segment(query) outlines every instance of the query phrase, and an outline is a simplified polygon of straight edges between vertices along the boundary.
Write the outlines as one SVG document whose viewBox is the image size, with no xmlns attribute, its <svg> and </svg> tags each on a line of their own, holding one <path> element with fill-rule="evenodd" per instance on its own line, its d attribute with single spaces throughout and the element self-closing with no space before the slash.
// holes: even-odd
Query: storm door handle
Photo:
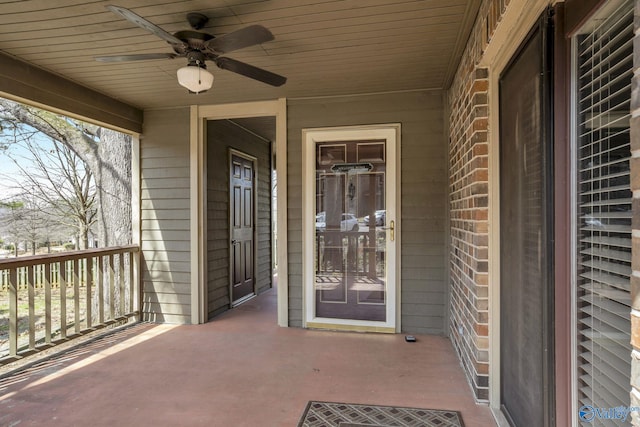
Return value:
<svg viewBox="0 0 640 427">
<path fill-rule="evenodd" d="M 395 235 L 395 223 L 392 219 L 389 224 L 389 227 L 383 227 L 384 230 L 389 230 L 390 232 L 390 240 L 393 241 L 394 241 Z"/>
</svg>

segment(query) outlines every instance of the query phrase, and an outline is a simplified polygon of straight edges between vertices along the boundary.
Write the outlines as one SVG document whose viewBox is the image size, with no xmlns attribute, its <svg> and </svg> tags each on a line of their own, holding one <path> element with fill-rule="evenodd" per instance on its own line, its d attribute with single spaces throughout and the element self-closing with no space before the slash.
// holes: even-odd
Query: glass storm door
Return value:
<svg viewBox="0 0 640 427">
<path fill-rule="evenodd" d="M 390 161 L 395 162 L 395 147 L 395 128 L 392 139 L 386 134 L 335 131 L 308 142 L 306 149 L 310 167 L 306 172 L 307 194 L 313 194 L 313 201 L 307 195 L 309 219 L 313 220 L 313 227 L 307 227 L 306 254 L 309 262 L 307 270 L 307 326 L 339 325 L 366 326 L 388 328 L 395 324 L 395 286 L 395 273 L 390 263 L 389 252 L 395 260 L 395 243 L 397 231 L 393 191 L 395 166 L 390 167 Z"/>
</svg>

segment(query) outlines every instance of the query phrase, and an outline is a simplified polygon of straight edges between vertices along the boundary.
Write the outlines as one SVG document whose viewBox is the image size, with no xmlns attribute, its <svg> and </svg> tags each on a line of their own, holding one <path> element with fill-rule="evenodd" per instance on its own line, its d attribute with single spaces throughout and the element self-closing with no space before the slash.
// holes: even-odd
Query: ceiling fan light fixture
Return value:
<svg viewBox="0 0 640 427">
<path fill-rule="evenodd" d="M 199 64 L 190 64 L 177 70 L 177 75 L 178 83 L 182 86 L 186 88 L 191 92 L 197 94 L 209 90 L 212 86 L 214 78 L 212 74 Z"/>
</svg>

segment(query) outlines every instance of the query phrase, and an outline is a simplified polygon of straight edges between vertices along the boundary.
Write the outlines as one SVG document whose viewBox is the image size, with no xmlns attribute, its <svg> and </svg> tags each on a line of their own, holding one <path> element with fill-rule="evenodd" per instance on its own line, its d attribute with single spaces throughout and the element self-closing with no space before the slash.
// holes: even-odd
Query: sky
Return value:
<svg viewBox="0 0 640 427">
<path fill-rule="evenodd" d="M 7 176 L 15 176 L 20 172 L 16 164 L 10 159 L 5 151 L 1 149 L 0 154 L 0 201 L 4 201 L 13 197 L 15 190 L 11 188 L 12 184 Z"/>
<path fill-rule="evenodd" d="M 28 149 L 21 143 L 11 143 L 6 150 L 0 150 L 0 201 L 12 200 L 19 191 L 15 188 L 15 184 L 14 180 L 19 178 L 21 173 L 20 169 L 10 156 L 18 159 L 24 159 L 21 163 L 24 167 L 28 163 L 27 159 L 33 158 Z M 36 136 L 35 139 L 40 147 L 52 147 L 53 145 L 49 138 L 42 136 Z M 0 133 L 0 144 L 3 145 L 7 142 Z"/>
</svg>

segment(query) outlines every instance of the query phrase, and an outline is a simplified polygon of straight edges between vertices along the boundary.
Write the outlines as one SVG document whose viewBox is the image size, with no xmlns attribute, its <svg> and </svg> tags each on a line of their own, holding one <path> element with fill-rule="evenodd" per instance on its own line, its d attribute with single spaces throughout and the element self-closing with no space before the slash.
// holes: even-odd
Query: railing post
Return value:
<svg viewBox="0 0 640 427">
<path fill-rule="evenodd" d="M 18 275 L 17 268 L 11 268 L 9 271 L 9 325 L 9 356 L 17 356 L 18 340 L 18 311 L 17 309 L 18 295 L 17 291 L 18 287 Z"/>
<path fill-rule="evenodd" d="M 66 316 L 66 298 L 67 276 L 67 261 L 60 261 L 59 266 L 59 280 L 60 302 L 60 335 L 62 339 L 66 339 L 67 335 Z"/>
<path fill-rule="evenodd" d="M 104 260 L 104 256 L 100 255 L 98 258 L 98 288 L 99 322 L 100 324 L 104 323 L 104 279 L 105 269 Z"/>
<path fill-rule="evenodd" d="M 125 306 L 126 299 L 125 294 L 125 252 L 121 252 L 119 255 L 119 315 L 122 316 L 126 315 Z"/>
<path fill-rule="evenodd" d="M 129 273 L 128 277 L 129 289 L 129 312 L 133 313 L 135 310 L 134 303 L 134 299 L 136 294 L 134 291 L 134 254 L 132 250 L 127 253 L 129 262 Z"/>
<path fill-rule="evenodd" d="M 74 330 L 76 334 L 80 333 L 81 329 L 80 316 L 80 267 L 79 259 L 73 259 L 73 276 L 74 298 Z"/>
<path fill-rule="evenodd" d="M 86 264 L 85 272 L 86 276 L 86 316 L 87 328 L 92 328 L 92 292 L 94 273 L 95 270 L 94 265 L 94 257 L 90 257 L 85 260 Z"/>
<path fill-rule="evenodd" d="M 133 309 L 133 311 L 137 311 L 137 320 L 142 322 L 142 309 L 143 305 L 142 304 L 143 294 L 141 274 L 140 264 L 141 250 L 131 254 L 134 260 L 133 268 L 134 266 L 133 274 L 133 278 L 132 285 L 135 296 L 134 300 L 136 305 Z"/>
<path fill-rule="evenodd" d="M 114 256 L 112 253 L 109 257 L 109 308 L 110 320 L 114 320 L 115 316 L 115 273 L 114 260 Z"/>
<path fill-rule="evenodd" d="M 26 267 L 27 273 L 28 299 L 29 305 L 29 310 L 28 308 L 29 316 L 28 324 L 29 326 L 29 349 L 35 350 L 35 274 L 34 267 L 30 265 Z"/>
<path fill-rule="evenodd" d="M 44 283 L 45 291 L 45 343 L 50 345 L 52 340 L 51 333 L 52 325 L 51 298 L 51 263 L 47 262 L 44 269 L 45 271 Z"/>
</svg>

